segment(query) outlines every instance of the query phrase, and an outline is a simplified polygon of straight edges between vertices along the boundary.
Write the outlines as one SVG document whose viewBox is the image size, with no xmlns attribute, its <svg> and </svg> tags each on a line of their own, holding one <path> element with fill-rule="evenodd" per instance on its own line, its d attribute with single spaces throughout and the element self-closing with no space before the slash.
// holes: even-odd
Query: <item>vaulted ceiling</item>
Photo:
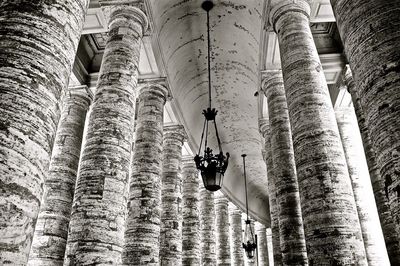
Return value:
<svg viewBox="0 0 400 266">
<path fill-rule="evenodd" d="M 280 62 L 278 42 L 268 23 L 269 0 L 214 0 L 215 7 L 210 14 L 212 56 L 211 57 L 211 69 L 213 104 L 218 110 L 217 121 L 224 151 L 228 151 L 231 155 L 229 166 L 225 176 L 223 191 L 232 201 L 241 207 L 244 207 L 244 195 L 242 163 L 241 153 L 248 154 L 246 165 L 249 182 L 249 203 L 250 211 L 255 218 L 268 223 L 269 218 L 266 170 L 262 157 L 263 141 L 259 134 L 258 119 L 267 115 L 264 96 L 259 91 L 263 70 L 280 68 Z M 188 155 L 198 150 L 203 123 L 202 110 L 208 106 L 206 12 L 200 8 L 202 0 L 146 0 L 143 5 L 150 19 L 151 28 L 143 39 L 139 68 L 140 82 L 150 79 L 165 78 L 173 98 L 166 106 L 165 123 L 179 122 L 184 125 L 189 136 L 184 153 Z M 312 4 L 311 27 L 333 101 L 346 101 L 336 85 L 345 62 L 343 50 L 337 30 L 329 0 L 314 0 Z M 95 87 L 106 41 L 107 23 L 107 15 L 96 0 L 92 0 L 86 19 L 84 33 L 79 46 L 71 83 L 87 84 L 91 89 Z M 211 139 L 215 144 L 215 136 Z"/>
</svg>

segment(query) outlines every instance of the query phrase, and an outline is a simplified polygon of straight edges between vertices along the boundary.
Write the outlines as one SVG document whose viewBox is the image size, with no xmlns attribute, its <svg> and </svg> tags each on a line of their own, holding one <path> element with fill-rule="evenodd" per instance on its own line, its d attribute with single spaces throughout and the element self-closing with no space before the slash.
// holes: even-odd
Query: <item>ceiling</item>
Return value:
<svg viewBox="0 0 400 266">
<path fill-rule="evenodd" d="M 218 110 L 217 121 L 223 150 L 230 153 L 231 157 L 225 177 L 223 192 L 239 207 L 244 208 L 244 196 L 242 162 L 241 154 L 247 153 L 246 165 L 248 178 L 250 212 L 254 218 L 268 224 L 269 217 L 266 169 L 261 152 L 264 143 L 258 130 L 258 119 L 267 114 L 265 97 L 259 92 L 262 74 L 264 70 L 280 68 L 279 50 L 276 36 L 269 27 L 267 15 L 270 1 L 279 0 L 214 0 L 215 7 L 210 13 L 211 37 L 211 71 L 213 104 Z M 203 124 L 202 110 L 208 106 L 206 14 L 200 7 L 202 0 L 146 0 L 143 5 L 150 19 L 150 30 L 143 39 L 139 68 L 140 83 L 150 79 L 165 78 L 173 98 L 166 105 L 164 123 L 182 123 L 185 127 L 189 137 L 184 149 L 184 155 L 192 155 L 192 151 L 197 151 Z M 346 102 L 346 96 L 337 84 L 344 64 L 343 50 L 335 24 L 329 0 L 314 0 L 312 4 L 311 27 L 333 101 Z M 97 0 L 92 0 L 86 19 L 83 36 L 80 43 L 74 66 L 71 84 L 85 84 L 95 89 L 106 40 L 107 24 L 107 12 L 101 8 Z M 210 142 L 215 144 L 215 135 Z"/>
</svg>

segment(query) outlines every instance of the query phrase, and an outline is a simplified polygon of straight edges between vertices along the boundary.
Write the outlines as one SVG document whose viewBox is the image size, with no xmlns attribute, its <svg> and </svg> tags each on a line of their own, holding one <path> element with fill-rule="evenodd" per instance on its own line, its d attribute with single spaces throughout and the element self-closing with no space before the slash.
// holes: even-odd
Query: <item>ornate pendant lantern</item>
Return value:
<svg viewBox="0 0 400 266">
<path fill-rule="evenodd" d="M 205 188 L 210 191 L 217 191 L 222 187 L 223 177 L 228 165 L 229 153 L 223 154 L 221 144 L 218 133 L 217 126 L 215 119 L 218 111 L 211 107 L 211 72 L 210 63 L 211 57 L 210 36 L 209 11 L 214 7 L 212 1 L 203 1 L 202 8 L 207 12 L 207 25 L 208 57 L 208 78 L 209 100 L 209 107 L 202 112 L 205 118 L 201 138 L 198 154 L 194 158 L 197 168 L 201 173 L 204 185 Z M 207 146 L 208 142 L 209 126 L 210 123 L 215 125 L 210 127 L 214 127 L 215 133 L 217 139 L 219 151 L 218 154 L 213 154 L 213 150 Z M 200 154 L 203 144 L 204 140 L 204 153 L 202 157 Z"/>
<path fill-rule="evenodd" d="M 249 219 L 248 210 L 248 203 L 247 184 L 246 171 L 245 164 L 245 160 L 246 154 L 242 154 L 243 160 L 244 175 L 246 203 L 246 212 L 247 218 L 245 222 L 245 226 L 244 235 L 242 246 L 246 253 L 247 258 L 250 259 L 254 258 L 256 252 L 257 246 L 257 236 L 254 234 L 253 229 L 251 225 L 251 220 Z"/>
</svg>

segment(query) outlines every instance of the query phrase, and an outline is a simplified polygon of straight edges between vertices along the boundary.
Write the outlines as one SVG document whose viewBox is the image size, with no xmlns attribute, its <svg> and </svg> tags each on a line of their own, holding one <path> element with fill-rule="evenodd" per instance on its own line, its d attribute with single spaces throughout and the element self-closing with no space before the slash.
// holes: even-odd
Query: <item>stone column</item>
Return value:
<svg viewBox="0 0 400 266">
<path fill-rule="evenodd" d="M 201 185 L 200 192 L 200 222 L 201 244 L 201 266 L 216 266 L 216 236 L 215 213 L 214 196 L 213 192 L 208 191 Z"/>
<path fill-rule="evenodd" d="M 343 80 L 352 98 L 354 109 L 357 119 L 360 131 L 368 167 L 377 208 L 389 258 L 392 265 L 400 265 L 400 241 L 394 220 L 390 211 L 388 194 L 386 194 L 385 187 L 385 183 L 380 174 L 377 164 L 375 151 L 371 144 L 368 129 L 356 87 L 350 69 L 347 65 L 342 74 Z"/>
<path fill-rule="evenodd" d="M 217 261 L 217 265 L 226 266 L 230 266 L 231 264 L 230 240 L 229 223 L 229 215 L 228 206 L 229 202 L 227 198 L 221 193 L 217 193 L 215 199 L 216 224 L 216 240 L 217 244 L 216 247 Z"/>
<path fill-rule="evenodd" d="M 310 265 L 321 264 L 357 264 L 366 265 L 365 251 L 349 175 L 332 104 L 325 78 L 309 25 L 310 6 L 308 1 L 304 0 L 293 1 L 285 0 L 275 4 L 272 8 L 270 16 L 272 24 L 278 36 L 284 81 L 292 132 L 293 143 L 305 233 L 308 258 Z"/>
<path fill-rule="evenodd" d="M 381 177 L 386 181 L 390 206 L 397 230 L 397 240 L 400 241 L 400 125 L 400 95 L 399 91 L 400 81 L 399 69 L 400 55 L 400 2 L 396 0 L 379 1 L 369 0 L 331 0 L 339 31 L 353 75 L 361 105 L 364 115 L 372 145 L 376 153 L 377 164 Z"/>
<path fill-rule="evenodd" d="M 300 201 L 293 147 L 291 129 L 287 104 L 282 74 L 281 70 L 269 70 L 264 72 L 263 87 L 264 93 L 267 98 L 269 119 L 271 144 L 270 149 L 272 156 L 274 178 L 271 179 L 272 186 L 276 188 L 277 202 L 280 210 L 278 214 L 279 220 L 280 243 L 282 255 L 282 263 L 285 265 L 308 265 L 307 255 Z"/>
<path fill-rule="evenodd" d="M 273 256 L 272 242 L 272 238 L 271 229 L 269 228 L 268 227 L 266 232 L 267 234 L 268 251 L 269 263 L 270 265 L 274 265 Z"/>
<path fill-rule="evenodd" d="M 63 264 L 72 204 L 79 162 L 86 115 L 93 96 L 87 86 L 70 87 L 63 99 L 61 116 L 57 132 L 50 165 L 48 177 L 45 182 L 45 192 L 37 222 L 28 264 L 31 265 L 50 265 Z"/>
<path fill-rule="evenodd" d="M 128 207 L 128 215 L 126 223 L 125 238 L 125 246 L 123 256 L 123 263 L 126 265 L 158 265 L 159 261 L 159 246 L 160 226 L 161 204 L 161 186 L 163 139 L 163 121 L 164 107 L 168 93 L 167 88 L 161 83 L 155 83 L 151 82 L 143 86 L 140 91 L 139 96 L 134 149 L 132 161 L 132 171 L 130 183 L 130 187 Z"/>
<path fill-rule="evenodd" d="M 258 265 L 261 266 L 268 266 L 269 264 L 268 244 L 267 241 L 266 227 L 263 224 L 256 222 L 255 227 L 255 231 L 257 236 L 258 244 Z"/>
<path fill-rule="evenodd" d="M 200 226 L 200 182 L 198 172 L 192 156 L 183 159 L 182 175 L 183 181 L 183 189 L 182 210 L 183 214 L 182 233 L 182 265 L 200 265 Z"/>
<path fill-rule="evenodd" d="M 363 239 L 367 257 L 368 265 L 390 265 L 387 254 L 375 201 L 373 193 L 363 148 L 361 137 L 357 128 L 357 121 L 355 116 L 353 107 L 338 107 L 335 111 L 338 125 L 345 153 L 356 204 L 362 231 Z"/>
<path fill-rule="evenodd" d="M 0 122 L 0 259 L 0 264 L 7 264 L 22 265 L 26 264 L 31 246 L 36 221 L 41 203 L 44 183 L 47 177 L 51 154 L 60 115 L 60 98 L 67 86 L 83 25 L 84 17 L 89 1 L 85 0 L 25 1 L 1 0 L 0 5 Z"/>
<path fill-rule="evenodd" d="M 109 24 L 109 38 L 106 44 L 101 70 L 91 111 L 85 145 L 81 161 L 72 210 L 65 261 L 64 265 L 109 264 L 122 264 L 121 256 L 124 244 L 125 219 L 127 214 L 128 186 L 131 150 L 133 135 L 134 112 L 136 99 L 137 72 L 141 41 L 141 37 L 148 26 L 145 14 L 135 6 L 119 5 L 113 8 Z"/>
<path fill-rule="evenodd" d="M 232 265 L 235 266 L 242 266 L 244 263 L 243 251 L 242 244 L 243 240 L 242 234 L 243 236 L 242 221 L 242 211 L 237 207 L 232 204 L 232 205 L 229 206 L 229 211 L 230 231 L 231 247 L 232 261 Z"/>
<path fill-rule="evenodd" d="M 180 125 L 164 126 L 163 159 L 161 201 L 162 202 L 161 217 L 160 253 L 160 265 L 177 265 L 175 266 L 182 265 L 182 177 L 180 172 L 181 168 L 182 152 L 182 148 L 185 137 L 185 132 L 183 126 Z"/>
<path fill-rule="evenodd" d="M 274 265 L 282 266 L 282 254 L 280 244 L 279 219 L 279 207 L 277 203 L 277 194 L 275 184 L 276 183 L 274 174 L 273 169 L 272 152 L 271 145 L 271 138 L 270 127 L 268 118 L 259 119 L 260 131 L 265 140 L 265 158 L 267 169 L 268 190 L 270 211 L 271 225 L 272 244 Z"/>
</svg>

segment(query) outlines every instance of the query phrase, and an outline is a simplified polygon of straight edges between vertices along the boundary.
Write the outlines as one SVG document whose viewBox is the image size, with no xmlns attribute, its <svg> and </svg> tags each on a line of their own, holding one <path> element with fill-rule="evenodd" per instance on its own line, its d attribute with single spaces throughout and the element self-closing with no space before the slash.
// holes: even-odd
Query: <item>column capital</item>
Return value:
<svg viewBox="0 0 400 266">
<path fill-rule="evenodd" d="M 341 74 L 342 84 L 346 86 L 347 87 L 347 91 L 352 95 L 357 93 L 355 89 L 356 88 L 355 85 L 353 77 L 352 72 L 349 65 L 347 63 L 343 69 Z"/>
<path fill-rule="evenodd" d="M 268 86 L 270 85 L 277 82 L 282 83 L 282 87 L 283 85 L 283 77 L 282 70 L 280 69 L 269 69 L 261 72 L 261 89 L 264 93 L 265 96 L 267 96 L 267 89 L 272 86 Z"/>
<path fill-rule="evenodd" d="M 262 231 L 266 232 L 266 228 L 267 228 L 264 224 L 257 221 L 256 220 L 255 226 L 255 230 L 258 231 Z"/>
<path fill-rule="evenodd" d="M 84 101 L 85 103 L 85 108 L 88 109 L 94 98 L 93 93 L 86 85 L 83 85 L 79 86 L 74 86 L 68 87 L 65 93 L 64 98 L 65 101 L 76 101 L 76 97 Z"/>
<path fill-rule="evenodd" d="M 311 0 L 286 0 L 280 1 L 276 0 L 272 0 L 271 5 L 270 3 L 271 7 L 269 14 L 269 21 L 276 33 L 277 30 L 275 26 L 277 21 L 283 16 L 289 12 L 296 12 L 303 13 L 306 17 L 310 17 L 311 10 L 311 6 L 310 5 Z"/>
<path fill-rule="evenodd" d="M 149 26 L 149 22 L 146 13 L 140 8 L 139 1 L 131 0 L 103 0 L 99 2 L 101 7 L 104 9 L 105 16 L 109 18 L 109 30 L 111 29 L 113 24 L 119 21 L 119 22 L 123 20 L 132 21 L 140 24 L 142 31 L 140 35 L 143 35 L 147 30 Z"/>
<path fill-rule="evenodd" d="M 270 126 L 269 119 L 267 118 L 261 118 L 258 120 L 259 126 L 259 130 L 263 137 L 266 138 L 270 131 Z"/>
<path fill-rule="evenodd" d="M 163 131 L 164 129 L 164 139 L 174 139 L 178 141 L 183 143 L 187 138 L 187 135 L 185 130 L 183 126 L 178 124 L 174 125 L 170 125 L 164 126 Z"/>
<path fill-rule="evenodd" d="M 149 91 L 155 91 L 155 90 L 161 93 L 166 100 L 166 101 L 170 101 L 172 98 L 170 89 L 168 84 L 166 78 L 152 78 L 150 79 L 140 79 L 139 81 L 139 85 L 138 92 L 139 90 L 139 95 L 144 92 Z"/>
<path fill-rule="evenodd" d="M 229 203 L 228 208 L 230 214 L 233 215 L 239 215 L 241 216 L 243 212 L 240 208 L 232 203 Z"/>
<path fill-rule="evenodd" d="M 223 202 L 228 202 L 229 204 L 229 200 L 226 197 L 222 192 L 218 192 L 220 193 L 215 193 L 215 204 Z"/>
<path fill-rule="evenodd" d="M 188 156 L 190 155 L 182 157 L 182 164 L 183 168 L 193 168 L 197 171 L 195 163 L 193 158 L 195 157 L 193 156 Z"/>
</svg>

